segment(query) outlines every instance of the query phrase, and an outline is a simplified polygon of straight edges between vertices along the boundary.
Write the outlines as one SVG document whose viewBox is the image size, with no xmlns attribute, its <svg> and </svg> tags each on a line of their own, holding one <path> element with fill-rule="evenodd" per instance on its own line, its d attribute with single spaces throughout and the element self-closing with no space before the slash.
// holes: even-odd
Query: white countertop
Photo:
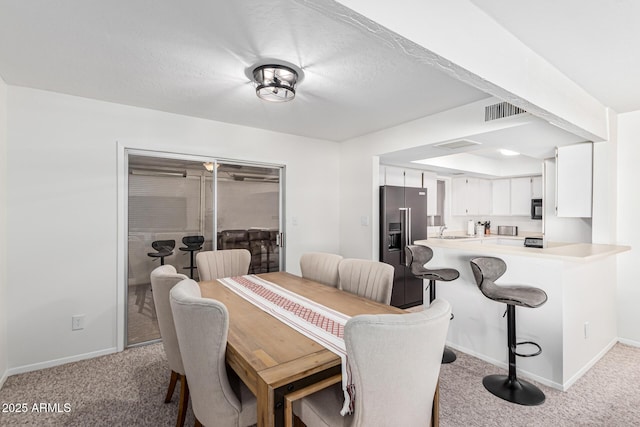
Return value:
<svg viewBox="0 0 640 427">
<path fill-rule="evenodd" d="M 413 244 L 477 252 L 483 254 L 505 254 L 549 258 L 566 261 L 579 262 L 587 262 L 599 258 L 613 255 L 630 250 L 630 246 L 625 246 L 601 244 L 546 242 L 545 248 L 533 248 L 510 244 L 507 240 L 524 242 L 524 237 L 541 237 L 541 233 L 532 233 L 522 232 L 517 236 L 509 236 L 492 234 L 478 237 L 472 236 L 467 237 L 459 233 L 445 233 L 445 236 L 450 235 L 464 236 L 466 238 L 454 239 L 441 239 L 437 237 L 431 237 L 426 240 L 417 240 Z"/>
</svg>

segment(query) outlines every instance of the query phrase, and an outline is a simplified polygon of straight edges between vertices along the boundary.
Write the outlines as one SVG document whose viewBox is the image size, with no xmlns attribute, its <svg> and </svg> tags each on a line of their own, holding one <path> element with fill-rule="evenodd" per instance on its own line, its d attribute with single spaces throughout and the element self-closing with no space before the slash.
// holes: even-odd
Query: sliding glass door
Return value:
<svg viewBox="0 0 640 427">
<path fill-rule="evenodd" d="M 251 252 L 250 274 L 280 271 L 280 253 L 279 249 L 280 233 L 280 168 L 264 167 L 224 162 L 218 165 L 216 177 L 216 187 L 217 204 L 216 208 L 217 248 L 222 249 L 245 248 Z"/>
<path fill-rule="evenodd" d="M 261 273 L 280 270 L 282 260 L 280 241 L 282 168 L 231 162 L 218 162 L 213 159 L 133 152 L 127 152 L 128 168 L 127 182 L 128 220 L 127 346 L 160 339 L 149 276 L 152 270 L 162 264 L 173 265 L 178 272 L 198 280 L 195 256 L 200 251 L 220 249 L 245 248 L 251 252 L 250 273 Z"/>
</svg>

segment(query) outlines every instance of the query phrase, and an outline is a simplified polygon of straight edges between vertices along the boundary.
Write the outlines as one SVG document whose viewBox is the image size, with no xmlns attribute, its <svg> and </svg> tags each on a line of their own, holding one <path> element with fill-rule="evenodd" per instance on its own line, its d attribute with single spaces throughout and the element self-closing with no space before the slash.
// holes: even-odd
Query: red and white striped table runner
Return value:
<svg viewBox="0 0 640 427">
<path fill-rule="evenodd" d="M 345 325 L 350 316 L 343 314 L 254 275 L 247 275 L 227 278 L 216 279 L 232 291 L 261 309 L 339 356 L 342 362 L 342 382 L 345 398 L 345 402 L 340 414 L 344 415 L 353 411 L 354 388 L 351 378 L 351 372 L 348 362 L 343 334 Z"/>
</svg>

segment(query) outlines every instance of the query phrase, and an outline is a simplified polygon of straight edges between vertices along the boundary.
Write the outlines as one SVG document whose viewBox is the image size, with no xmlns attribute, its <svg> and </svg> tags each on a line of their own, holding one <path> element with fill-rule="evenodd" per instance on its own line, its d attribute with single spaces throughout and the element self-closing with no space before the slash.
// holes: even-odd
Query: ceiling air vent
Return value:
<svg viewBox="0 0 640 427">
<path fill-rule="evenodd" d="M 502 103 L 493 104 L 485 107 L 485 122 L 494 120 L 513 116 L 521 114 L 526 113 L 526 110 L 513 105 L 507 102 L 500 102 Z"/>
<path fill-rule="evenodd" d="M 459 140 L 445 142 L 437 144 L 434 144 L 435 147 L 452 150 L 456 150 L 458 149 L 465 148 L 482 144 L 471 140 L 461 139 Z"/>
</svg>

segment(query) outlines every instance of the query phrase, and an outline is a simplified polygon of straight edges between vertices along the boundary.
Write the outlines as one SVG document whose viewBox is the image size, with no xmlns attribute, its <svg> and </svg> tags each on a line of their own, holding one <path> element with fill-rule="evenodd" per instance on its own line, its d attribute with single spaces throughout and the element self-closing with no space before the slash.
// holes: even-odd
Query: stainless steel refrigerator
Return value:
<svg viewBox="0 0 640 427">
<path fill-rule="evenodd" d="M 423 281 L 414 277 L 409 268 L 405 264 L 405 246 L 411 244 L 416 240 L 427 239 L 427 189 L 392 186 L 380 186 L 380 261 L 394 266 L 394 282 L 391 301 L 391 305 L 402 308 L 406 308 L 422 304 L 423 300 Z"/>
</svg>

